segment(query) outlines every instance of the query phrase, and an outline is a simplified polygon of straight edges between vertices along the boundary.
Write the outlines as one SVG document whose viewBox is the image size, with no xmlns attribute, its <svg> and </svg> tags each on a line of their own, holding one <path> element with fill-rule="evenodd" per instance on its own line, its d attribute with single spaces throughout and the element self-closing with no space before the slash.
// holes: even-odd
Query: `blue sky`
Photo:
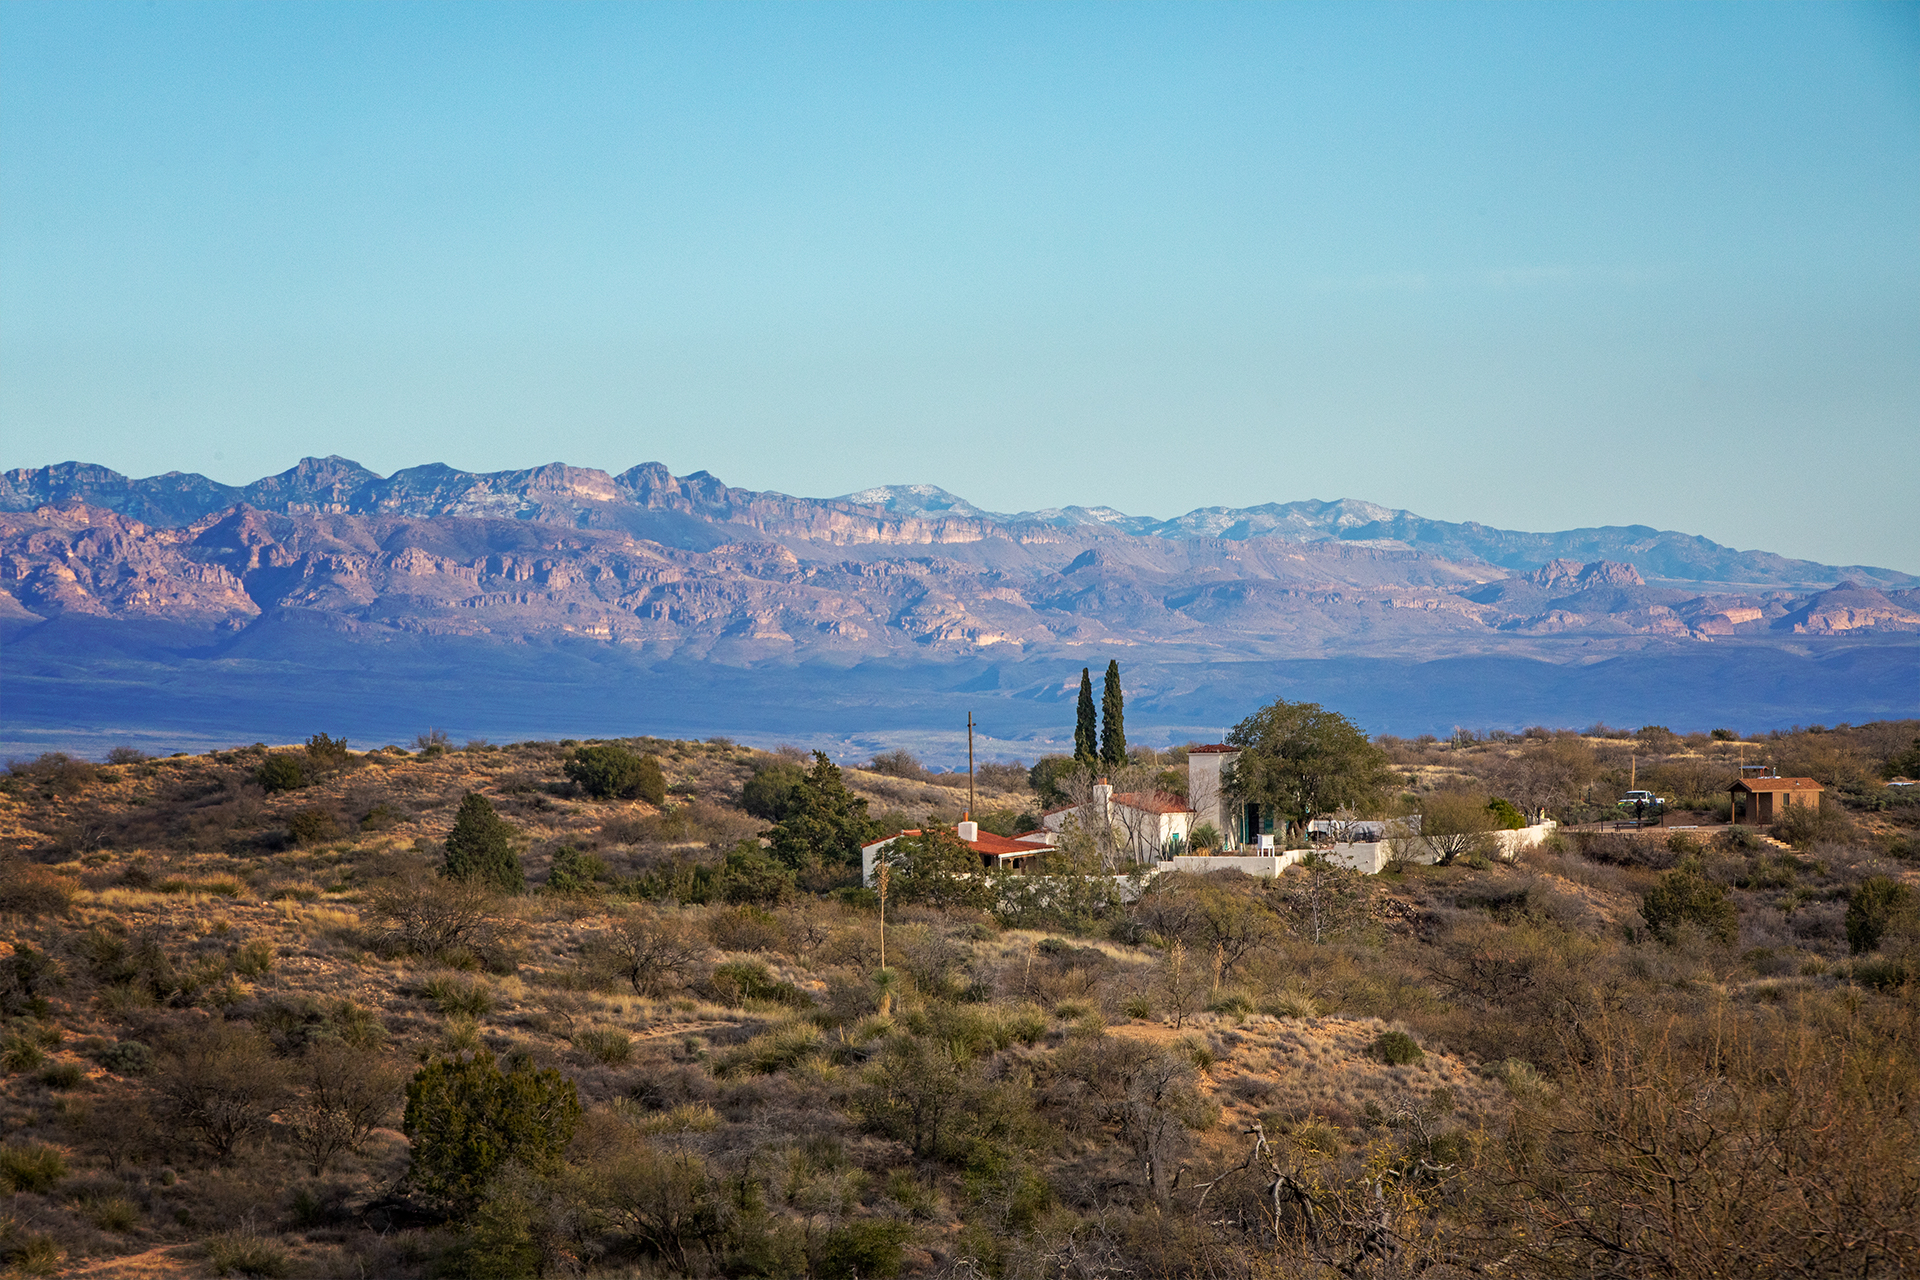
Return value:
<svg viewBox="0 0 1920 1280">
<path fill-rule="evenodd" d="M 881 483 L 931 482 L 1003 511 L 1084 502 L 1166 517 L 1199 506 L 1347 496 L 1518 529 L 1640 522 L 1817 559 L 1920 569 L 1920 10 L 1915 5 L 97 4 L 14 2 L 0 13 L 0 467 L 84 459 L 139 475 L 180 468 L 239 483 L 331 451 L 385 472 L 431 460 L 489 470 L 560 460 L 613 469 L 652 459 L 747 486 L 826 496 Z"/>
</svg>

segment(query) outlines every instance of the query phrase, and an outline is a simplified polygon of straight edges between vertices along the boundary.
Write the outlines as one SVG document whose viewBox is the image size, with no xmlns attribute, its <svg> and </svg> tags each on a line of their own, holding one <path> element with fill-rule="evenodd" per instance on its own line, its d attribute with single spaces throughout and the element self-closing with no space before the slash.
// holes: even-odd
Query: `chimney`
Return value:
<svg viewBox="0 0 1920 1280">
<path fill-rule="evenodd" d="M 1100 807 L 1104 814 L 1111 797 L 1115 792 L 1107 777 L 1101 777 L 1097 781 L 1093 789 L 1094 802 Z"/>
<path fill-rule="evenodd" d="M 978 840 L 979 834 L 979 828 L 976 822 L 969 820 L 963 820 L 957 826 L 958 837 L 964 842 L 972 843 Z"/>
</svg>

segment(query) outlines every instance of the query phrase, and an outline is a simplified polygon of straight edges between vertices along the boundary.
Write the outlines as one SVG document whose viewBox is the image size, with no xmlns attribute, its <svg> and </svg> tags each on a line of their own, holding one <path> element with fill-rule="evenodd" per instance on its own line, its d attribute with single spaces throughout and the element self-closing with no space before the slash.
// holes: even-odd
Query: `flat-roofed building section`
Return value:
<svg viewBox="0 0 1920 1280">
<path fill-rule="evenodd" d="M 1194 813 L 1194 825 L 1211 824 L 1231 849 L 1242 842 L 1244 821 L 1228 794 L 1224 780 L 1225 771 L 1240 757 L 1241 749 L 1223 744 L 1194 745 L 1188 749 L 1188 804 Z"/>
</svg>

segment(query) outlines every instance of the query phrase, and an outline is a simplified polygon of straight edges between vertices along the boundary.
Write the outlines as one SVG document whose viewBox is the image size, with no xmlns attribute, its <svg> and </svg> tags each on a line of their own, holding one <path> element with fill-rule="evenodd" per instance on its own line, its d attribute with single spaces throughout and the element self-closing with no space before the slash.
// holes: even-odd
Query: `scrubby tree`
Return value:
<svg viewBox="0 0 1920 1280">
<path fill-rule="evenodd" d="M 497 815 L 490 802 L 477 793 L 468 792 L 463 799 L 445 846 L 444 873 L 448 878 L 482 884 L 499 892 L 518 893 L 525 888 L 524 872 L 513 848 L 515 830 Z"/>
<path fill-rule="evenodd" d="M 504 1073 L 491 1054 L 481 1053 L 469 1058 L 433 1061 L 418 1071 L 407 1087 L 403 1130 L 412 1144 L 412 1159 L 407 1178 L 413 1188 L 461 1213 L 472 1211 L 492 1177 L 511 1161 L 539 1173 L 556 1169 L 582 1117 L 575 1085 L 555 1070 L 539 1070 L 523 1060 Z"/>
<path fill-rule="evenodd" d="M 588 946 L 589 959 L 606 974 L 628 983 L 635 995 L 653 997 L 680 983 L 705 956 L 708 948 L 675 916 L 640 912 L 618 919 L 611 930 Z"/>
<path fill-rule="evenodd" d="M 1500 846 L 1494 833 L 1503 823 L 1481 796 L 1459 791 L 1437 791 L 1421 798 L 1419 840 L 1436 864 L 1444 866 L 1465 858 L 1490 856 Z"/>
<path fill-rule="evenodd" d="M 787 815 L 766 833 L 772 854 L 791 869 L 858 866 L 862 846 L 877 835 L 877 826 L 867 817 L 867 801 L 847 790 L 842 772 L 823 752 L 815 751 L 814 766 L 791 796 Z"/>
<path fill-rule="evenodd" d="M 1088 768 L 1096 767 L 1099 757 L 1095 706 L 1089 667 L 1083 669 L 1077 709 L 1074 757 L 1076 762 Z"/>
<path fill-rule="evenodd" d="M 1385 754 L 1345 717 L 1315 704 L 1276 701 L 1240 722 L 1228 735 L 1228 742 L 1242 751 L 1231 770 L 1230 789 L 1234 795 L 1272 809 L 1299 831 L 1316 815 L 1346 806 L 1368 812 L 1377 807 L 1396 777 Z"/>
<path fill-rule="evenodd" d="M 666 782 L 657 758 L 650 754 L 639 754 L 618 743 L 603 743 L 578 747 L 564 766 L 565 775 L 594 799 L 639 799 L 656 806 L 665 802 Z"/>
<path fill-rule="evenodd" d="M 1127 763 L 1128 757 L 1124 724 L 1124 700 L 1117 660 L 1110 660 L 1105 679 L 1101 705 L 1100 759 L 1103 765 L 1109 768 L 1117 768 Z"/>
<path fill-rule="evenodd" d="M 324 733 L 317 733 L 310 736 L 306 744 L 308 763 L 313 770 L 319 773 L 332 773 L 344 768 L 353 760 L 345 737 L 331 737 Z"/>
<path fill-rule="evenodd" d="M 1062 784 L 1067 777 L 1084 768 L 1083 763 L 1074 757 L 1059 755 L 1049 755 L 1037 760 L 1027 774 L 1028 784 L 1035 792 L 1042 806 L 1053 807 L 1069 803 L 1068 794 Z"/>
</svg>

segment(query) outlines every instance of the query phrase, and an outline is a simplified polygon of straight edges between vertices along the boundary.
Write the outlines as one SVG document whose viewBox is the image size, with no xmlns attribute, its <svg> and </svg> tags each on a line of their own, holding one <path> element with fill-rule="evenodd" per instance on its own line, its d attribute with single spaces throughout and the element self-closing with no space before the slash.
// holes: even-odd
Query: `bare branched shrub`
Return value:
<svg viewBox="0 0 1920 1280">
<path fill-rule="evenodd" d="M 388 882 L 372 894 L 372 908 L 387 925 L 371 939 L 377 949 L 388 955 L 409 954 L 456 964 L 497 951 L 504 938 L 497 894 L 480 882 L 416 876 Z"/>
<path fill-rule="evenodd" d="M 203 1143 L 216 1160 L 229 1161 L 241 1143 L 265 1129 L 273 1113 L 287 1100 L 289 1077 L 285 1064 L 275 1058 L 266 1039 L 250 1029 L 232 1024 L 214 1023 L 180 1036 L 171 1045 L 153 1082 L 165 1118 Z"/>
<path fill-rule="evenodd" d="M 299 1099 L 284 1115 L 295 1144 L 307 1158 L 315 1175 L 322 1175 L 339 1155 L 360 1150 L 374 1129 L 385 1122 L 399 1101 L 407 1075 L 381 1054 L 340 1042 L 320 1041 L 309 1050 L 295 1073 L 300 1088 Z"/>
<path fill-rule="evenodd" d="M 608 976 L 627 982 L 636 995 L 652 997 L 682 984 L 707 952 L 707 946 L 678 917 L 636 913 L 618 921 L 614 927 L 588 945 L 586 957 L 590 967 Z"/>
</svg>

